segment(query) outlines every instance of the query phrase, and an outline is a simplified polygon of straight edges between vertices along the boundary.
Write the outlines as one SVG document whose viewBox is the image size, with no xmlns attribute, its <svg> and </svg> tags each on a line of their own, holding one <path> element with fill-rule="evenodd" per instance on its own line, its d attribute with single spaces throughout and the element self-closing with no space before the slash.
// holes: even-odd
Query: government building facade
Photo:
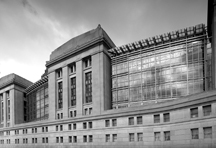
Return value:
<svg viewBox="0 0 216 148">
<path fill-rule="evenodd" d="M 208 8 L 207 25 L 201 24 L 141 40 L 117 47 L 100 25 L 96 28 L 69 40 L 51 53 L 50 58 L 46 63 L 46 71 L 37 82 L 33 83 L 15 74 L 10 74 L 0 78 L 0 147 L 11 148 L 18 147 L 22 148 L 27 147 L 39 148 L 43 147 L 58 148 L 66 148 L 70 147 L 79 148 L 129 148 L 133 147 L 138 148 L 216 148 L 216 63 L 215 59 L 216 29 L 216 13 L 215 0 L 208 0 Z"/>
</svg>

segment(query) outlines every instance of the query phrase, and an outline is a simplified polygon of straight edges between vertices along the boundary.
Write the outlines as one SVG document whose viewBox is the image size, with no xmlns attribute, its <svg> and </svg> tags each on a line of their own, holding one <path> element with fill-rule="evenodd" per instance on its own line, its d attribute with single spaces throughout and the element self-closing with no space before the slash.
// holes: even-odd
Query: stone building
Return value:
<svg viewBox="0 0 216 148">
<path fill-rule="evenodd" d="M 97 28 L 73 38 L 52 52 L 49 60 L 46 64 L 46 70 L 39 81 L 33 84 L 25 79 L 13 74 L 4 77 L 0 79 L 0 96 L 1 100 L 0 111 L 0 147 L 89 147 L 108 147 L 118 148 L 122 147 L 169 148 L 181 147 L 189 148 L 193 147 L 208 148 L 212 148 L 216 147 L 216 120 L 215 61 L 215 15 L 213 1 L 210 0 L 208 5 L 208 27 L 202 24 L 186 28 L 145 39 L 117 47 L 99 24 Z"/>
</svg>

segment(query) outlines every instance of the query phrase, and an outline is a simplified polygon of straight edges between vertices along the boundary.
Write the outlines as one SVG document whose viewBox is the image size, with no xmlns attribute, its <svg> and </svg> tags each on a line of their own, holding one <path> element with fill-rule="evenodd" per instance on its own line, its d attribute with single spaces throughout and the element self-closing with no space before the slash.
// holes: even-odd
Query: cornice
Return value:
<svg viewBox="0 0 216 148">
<path fill-rule="evenodd" d="M 54 59 L 49 61 L 46 63 L 46 67 L 49 67 L 61 61 L 74 54 L 84 51 L 84 50 L 97 44 L 103 43 L 107 48 L 112 48 L 112 47 L 106 39 L 107 38 L 102 37 L 104 36 L 100 36 L 96 38 L 79 46 L 74 49 L 62 54 L 62 55 L 59 56 Z"/>
</svg>

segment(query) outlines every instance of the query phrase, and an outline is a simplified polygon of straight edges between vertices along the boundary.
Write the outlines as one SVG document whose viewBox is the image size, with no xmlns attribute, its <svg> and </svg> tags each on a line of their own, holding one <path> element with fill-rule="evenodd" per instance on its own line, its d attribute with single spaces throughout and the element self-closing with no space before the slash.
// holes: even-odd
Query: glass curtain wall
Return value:
<svg viewBox="0 0 216 148">
<path fill-rule="evenodd" d="M 117 104 L 121 103 L 164 99 L 175 98 L 201 92 L 205 90 L 205 78 L 209 79 L 209 77 L 205 76 L 204 57 L 206 56 L 203 50 L 207 50 L 206 47 L 207 40 L 204 36 L 203 38 L 191 41 L 185 40 L 182 42 L 173 43 L 171 42 L 163 46 L 155 46 L 151 48 L 147 49 L 140 49 L 133 52 L 127 53 L 123 55 L 117 56 L 112 58 L 112 98 L 113 104 Z M 208 59 L 206 62 L 208 63 L 211 56 L 211 53 L 208 49 L 207 53 Z"/>
<path fill-rule="evenodd" d="M 48 119 L 48 106 L 49 108 L 48 99 L 48 86 L 46 85 L 39 88 L 35 91 L 34 91 L 29 94 L 27 94 L 27 104 L 28 108 L 27 117 L 27 122 L 33 121 L 42 120 Z"/>
</svg>

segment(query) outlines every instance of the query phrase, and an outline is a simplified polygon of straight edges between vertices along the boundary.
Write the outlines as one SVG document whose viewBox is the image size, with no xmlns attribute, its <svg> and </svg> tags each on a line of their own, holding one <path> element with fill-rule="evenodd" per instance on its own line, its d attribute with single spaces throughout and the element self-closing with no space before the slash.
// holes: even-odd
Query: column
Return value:
<svg viewBox="0 0 216 148">
<path fill-rule="evenodd" d="M 13 127 L 15 122 L 15 118 L 14 120 L 15 117 L 15 115 L 14 111 L 15 113 L 14 102 L 14 89 L 13 89 L 11 90 L 10 91 L 10 127 Z"/>
<path fill-rule="evenodd" d="M 6 127 L 7 125 L 7 105 L 6 100 L 7 102 L 6 97 L 6 92 L 3 93 L 3 97 L 4 111 L 4 116 L 3 127 Z"/>
<path fill-rule="evenodd" d="M 81 59 L 80 61 L 76 62 L 76 104 L 77 116 L 82 116 L 83 108 L 83 64 Z"/>
<path fill-rule="evenodd" d="M 68 118 L 68 100 L 69 102 L 68 97 L 69 96 L 68 89 L 69 91 L 68 85 L 69 87 L 68 82 L 69 82 L 68 73 L 68 68 L 67 66 L 62 69 L 63 73 L 63 77 L 62 75 L 63 79 L 63 118 Z"/>
<path fill-rule="evenodd" d="M 55 72 L 56 71 L 52 72 L 48 75 L 48 87 L 49 103 L 49 120 L 55 120 L 56 110 L 56 76 Z"/>
</svg>

